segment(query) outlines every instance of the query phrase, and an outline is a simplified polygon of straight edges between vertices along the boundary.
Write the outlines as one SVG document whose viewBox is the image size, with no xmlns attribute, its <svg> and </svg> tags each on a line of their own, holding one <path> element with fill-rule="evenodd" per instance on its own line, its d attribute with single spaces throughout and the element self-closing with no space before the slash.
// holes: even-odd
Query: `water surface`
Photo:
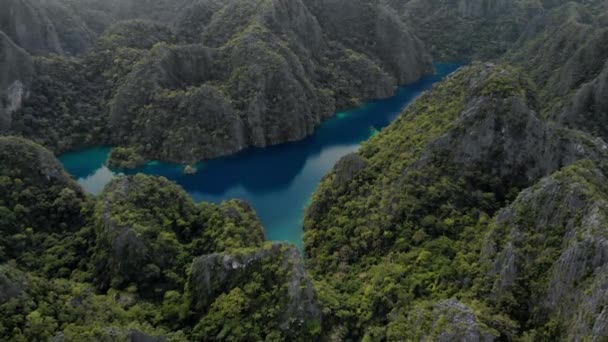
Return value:
<svg viewBox="0 0 608 342">
<path fill-rule="evenodd" d="M 153 162 L 127 173 L 142 173 L 164 176 L 178 183 L 197 201 L 219 202 L 230 199 L 237 198 L 247 201 L 255 208 L 265 229 L 266 239 L 276 241 L 288 241 L 302 248 L 302 220 L 304 209 L 322 177 L 330 171 L 333 166 L 341 157 L 358 149 L 361 143 L 393 121 L 406 105 L 422 93 L 461 65 L 456 63 L 435 64 L 436 74 L 425 77 L 415 83 L 399 87 L 391 98 L 371 101 L 357 108 L 338 113 L 319 127 L 313 135 L 301 141 L 264 148 L 251 148 L 234 155 L 198 163 L 198 173 L 185 176 L 182 165 L 169 163 Z M 110 150 L 108 146 L 61 155 L 60 159 L 67 171 L 72 174 L 86 191 L 95 194 L 100 193 L 104 187 L 117 173 L 110 170 L 104 165 Z"/>
</svg>

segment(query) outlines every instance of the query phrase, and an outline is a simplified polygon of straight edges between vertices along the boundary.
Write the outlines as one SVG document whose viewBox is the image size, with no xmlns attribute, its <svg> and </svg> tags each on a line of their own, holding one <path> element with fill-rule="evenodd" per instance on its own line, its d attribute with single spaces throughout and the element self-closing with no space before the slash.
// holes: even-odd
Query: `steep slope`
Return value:
<svg viewBox="0 0 608 342">
<path fill-rule="evenodd" d="M 273 335 L 285 340 L 303 341 L 314 339 L 320 332 L 321 312 L 316 302 L 312 283 L 306 274 L 300 253 L 294 246 L 279 244 L 269 244 L 260 249 L 239 250 L 228 253 L 206 255 L 195 259 L 193 263 L 188 286 L 188 292 L 191 299 L 191 309 L 196 312 L 207 313 L 193 329 L 194 340 L 203 341 L 215 336 L 240 340 L 260 340 Z M 262 315 L 255 315 L 259 307 L 272 307 L 276 309 Z M 243 325 L 242 322 L 250 320 L 253 314 L 253 324 Z"/>
<path fill-rule="evenodd" d="M 103 290 L 110 288 L 123 289 L 135 283 L 141 296 L 150 297 L 161 295 L 167 291 L 183 288 L 185 276 L 185 265 L 191 263 L 193 256 L 223 251 L 227 249 L 243 248 L 260 246 L 264 241 L 262 229 L 255 214 L 246 204 L 234 201 L 225 203 L 220 206 L 208 205 L 197 206 L 185 192 L 166 179 L 138 175 L 116 179 L 106 187 L 97 205 L 95 214 L 97 241 L 95 249 L 96 275 L 97 281 Z"/>
<path fill-rule="evenodd" d="M 385 0 L 388 4 L 397 10 L 413 30 L 415 34 L 423 40 L 435 58 L 442 60 L 472 60 L 479 59 L 486 60 L 500 57 L 515 43 L 522 34 L 528 30 L 528 26 L 538 15 L 543 13 L 549 4 L 545 1 L 535 1 L 531 0 L 517 1 L 493 0 L 429 0 Z"/>
<path fill-rule="evenodd" d="M 492 303 L 521 322 L 522 330 L 532 329 L 528 334 L 532 339 L 601 341 L 608 333 L 606 321 L 606 297 L 608 258 L 608 233 L 606 229 L 608 190 L 606 186 L 606 168 L 585 160 L 572 165 L 542 180 L 537 184 L 521 193 L 516 200 L 498 214 L 485 240 L 480 261 L 487 265 L 488 277 L 482 280 L 489 290 L 486 295 Z"/>
<path fill-rule="evenodd" d="M 316 126 L 339 107 L 349 106 L 362 99 L 388 96 L 397 84 L 413 81 L 429 70 L 428 60 L 421 45 L 396 18 L 381 14 L 371 18 L 391 28 L 398 44 L 378 44 L 378 50 L 369 52 L 366 45 L 344 48 L 337 37 L 343 37 L 332 27 L 323 27 L 302 1 L 238 1 L 226 1 L 220 7 L 216 2 L 198 3 L 194 13 L 209 13 L 204 27 L 184 25 L 195 20 L 189 17 L 182 19 L 180 32 L 198 45 L 182 46 L 158 46 L 129 74 L 117 92 L 111 107 L 111 125 L 118 135 L 116 143 L 140 146 L 147 157 L 182 162 L 189 162 L 233 153 L 249 146 L 264 146 L 301 139 L 312 133 Z M 377 43 L 386 29 L 380 25 L 375 31 L 377 35 L 366 38 Z M 176 107 L 183 115 L 177 118 L 172 114 Z M 360 4 L 357 10 L 364 11 L 366 7 Z"/>
<path fill-rule="evenodd" d="M 33 55 L 64 54 L 77 55 L 89 49 L 93 44 L 96 34 L 88 25 L 76 10 L 81 5 L 71 6 L 68 0 L 51 0 L 47 1 L 33 0 L 4 0 L 3 5 L 3 10 L 0 16 L 0 30 L 6 34 L 18 45 Z"/>
<path fill-rule="evenodd" d="M 223 1 L 177 2 L 172 9 L 180 13 L 167 25 L 137 20 L 120 23 L 106 30 L 90 53 L 82 60 L 39 59 L 40 68 L 33 91 L 34 96 L 18 116 L 11 132 L 29 137 L 58 151 L 94 144 L 118 145 L 136 150 L 145 158 L 187 163 L 234 153 L 250 146 L 265 146 L 301 139 L 311 134 L 320 123 L 338 109 L 354 105 L 367 99 L 390 96 L 397 85 L 414 81 L 431 71 L 430 59 L 424 47 L 392 10 L 377 3 L 321 0 L 312 2 L 278 0 L 262 1 L 231 0 Z M 326 15 L 338 8 L 349 9 L 342 17 L 333 18 Z M 58 72 L 47 78 L 50 70 L 78 69 L 66 75 Z"/>
<path fill-rule="evenodd" d="M 607 107 L 601 95 L 605 86 L 606 64 L 608 60 L 608 23 L 606 15 L 608 8 L 605 2 L 593 1 L 587 3 L 567 3 L 554 9 L 545 15 L 537 19 L 537 30 L 532 34 L 522 37 L 519 44 L 506 56 L 506 60 L 523 66 L 532 76 L 534 80 L 541 88 L 540 94 L 544 115 L 567 126 L 584 130 L 604 138 L 608 137 L 608 131 L 604 118 Z"/>
<path fill-rule="evenodd" d="M 308 210 L 304 225 L 307 264 L 314 278 L 321 280 L 322 301 L 333 315 L 324 322 L 333 322 L 334 334 L 346 333 L 347 338 L 384 338 L 403 330 L 413 307 L 427 307 L 424 301 L 446 299 L 471 285 L 471 280 L 478 271 L 474 263 L 478 257 L 474 241 L 478 242 L 486 220 L 524 188 L 533 184 L 540 178 L 581 159 L 600 159 L 606 157 L 606 144 L 583 133 L 553 126 L 540 118 L 534 90 L 530 82 L 514 69 L 488 64 L 475 64 L 462 70 L 415 102 L 390 126 L 363 146 L 358 154 L 347 157 L 323 180 Z M 474 307 L 486 323 L 497 328 L 491 308 L 482 304 Z"/>
<path fill-rule="evenodd" d="M 7 0 L 3 5 L 0 28 L 20 46 L 26 50 L 34 54 L 41 54 L 49 52 L 58 53 L 63 53 L 57 33 L 46 13 L 42 10 L 41 6 L 36 6 L 29 1 L 25 0 Z"/>
<path fill-rule="evenodd" d="M 0 31 L 0 133 L 8 130 L 12 125 L 12 114 L 22 107 L 24 101 L 29 95 L 29 89 L 33 76 L 34 67 L 31 57 L 23 50 L 14 44 L 10 38 Z"/>
<path fill-rule="evenodd" d="M 16 137 L 0 137 L 0 216 L 0 230 L 2 234 L 0 241 L 0 261 L 5 262 L 11 259 L 16 259 L 24 269 L 43 269 L 63 273 L 62 267 L 78 265 L 78 257 L 69 250 L 61 251 L 57 250 L 48 252 L 63 254 L 63 260 L 53 265 L 38 257 L 39 253 L 44 253 L 53 242 L 65 239 L 68 235 L 78 231 L 85 225 L 87 218 L 83 212 L 86 208 L 88 199 L 84 193 L 63 169 L 61 165 L 48 150 L 31 142 Z M 61 265 L 64 261 L 68 265 Z"/>
<path fill-rule="evenodd" d="M 162 341 L 203 341 L 213 337 L 220 340 L 263 340 L 269 338 L 284 340 L 307 341 L 319 336 L 321 315 L 312 283 L 305 271 L 300 253 L 294 246 L 283 244 L 265 244 L 261 225 L 251 207 L 240 201 L 230 201 L 217 205 L 205 203 L 195 204 L 183 190 L 167 179 L 140 175 L 118 178 L 108 185 L 99 198 L 89 198 L 65 173 L 60 164 L 48 150 L 21 138 L 1 137 L 0 142 L 0 301 L 0 338 L 8 340 L 39 340 L 78 341 L 86 338 L 91 340 Z"/>
</svg>

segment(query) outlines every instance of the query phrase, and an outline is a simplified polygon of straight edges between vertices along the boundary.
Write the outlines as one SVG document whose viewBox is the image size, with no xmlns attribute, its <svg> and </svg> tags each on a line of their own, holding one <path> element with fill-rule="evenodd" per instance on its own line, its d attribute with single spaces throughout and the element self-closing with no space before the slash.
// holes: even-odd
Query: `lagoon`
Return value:
<svg viewBox="0 0 608 342">
<path fill-rule="evenodd" d="M 393 121 L 405 107 L 426 90 L 462 65 L 458 63 L 436 63 L 435 74 L 427 76 L 412 84 L 400 86 L 392 97 L 368 102 L 354 109 L 337 113 L 334 117 L 323 122 L 313 135 L 301 141 L 262 148 L 250 148 L 233 155 L 198 163 L 196 174 L 186 175 L 182 165 L 158 162 L 151 162 L 126 174 L 141 173 L 163 176 L 178 183 L 197 201 L 219 202 L 230 199 L 237 198 L 247 201 L 254 207 L 265 229 L 266 239 L 274 241 L 287 241 L 302 248 L 302 220 L 305 208 L 322 177 L 328 173 L 340 158 L 358 149 L 361 143 Z M 110 151 L 108 146 L 63 154 L 59 158 L 65 168 L 85 190 L 93 194 L 99 194 L 105 185 L 119 174 L 108 169 L 105 162 Z"/>
</svg>

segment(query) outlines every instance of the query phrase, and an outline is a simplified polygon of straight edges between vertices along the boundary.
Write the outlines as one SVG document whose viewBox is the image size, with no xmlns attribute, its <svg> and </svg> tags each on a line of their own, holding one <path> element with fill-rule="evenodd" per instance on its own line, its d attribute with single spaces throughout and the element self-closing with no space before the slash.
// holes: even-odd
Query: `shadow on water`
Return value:
<svg viewBox="0 0 608 342">
<path fill-rule="evenodd" d="M 183 166 L 169 163 L 151 162 L 140 168 L 125 173 L 131 174 L 138 172 L 166 177 L 178 183 L 197 201 L 221 202 L 228 199 L 239 198 L 250 202 L 257 212 L 266 230 L 268 240 L 288 241 L 302 247 L 302 233 L 301 222 L 305 206 L 321 179 L 341 157 L 354 151 L 377 130 L 384 128 L 396 118 L 405 106 L 438 81 L 463 64 L 457 63 L 435 64 L 436 73 L 412 84 L 399 87 L 392 98 L 371 101 L 355 109 L 337 113 L 334 117 L 326 121 L 309 137 L 301 141 L 263 148 L 250 148 L 234 155 L 198 163 L 198 173 L 186 176 L 183 172 Z M 102 147 L 62 155 L 60 159 L 66 168 L 88 192 L 97 194 L 116 174 L 103 165 L 111 148 Z"/>
</svg>

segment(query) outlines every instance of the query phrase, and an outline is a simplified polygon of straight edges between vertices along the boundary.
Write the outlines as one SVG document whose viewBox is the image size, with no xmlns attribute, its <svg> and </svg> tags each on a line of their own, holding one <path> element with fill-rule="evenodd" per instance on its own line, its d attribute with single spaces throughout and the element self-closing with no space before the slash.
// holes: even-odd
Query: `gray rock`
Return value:
<svg viewBox="0 0 608 342">
<path fill-rule="evenodd" d="M 335 175 L 334 184 L 339 187 L 348 183 L 358 175 L 360 171 L 364 169 L 367 165 L 367 162 L 360 157 L 356 153 L 352 153 L 340 159 L 336 164 L 334 168 Z"/>
<path fill-rule="evenodd" d="M 455 299 L 447 299 L 439 302 L 435 304 L 432 312 L 433 320 L 431 331 L 429 335 L 421 338 L 421 341 L 427 341 L 450 342 L 456 341 L 469 342 L 491 342 L 495 340 L 495 336 L 479 321 L 475 313 L 467 306 Z"/>
<path fill-rule="evenodd" d="M 32 59 L 24 50 L 15 45 L 13 41 L 0 30 L 0 132 L 5 132 L 9 130 L 12 122 L 12 113 L 21 108 L 24 100 L 29 96 L 29 86 L 33 76 L 34 70 Z"/>
<path fill-rule="evenodd" d="M 147 335 L 149 334 L 136 330 L 132 330 L 128 333 L 128 337 L 130 340 L 130 342 L 163 342 L 167 341 L 165 337 L 155 336 Z"/>
<path fill-rule="evenodd" d="M 0 15 L 0 31 L 4 31 L 15 43 L 33 55 L 64 54 L 79 54 L 89 49 L 96 37 L 96 32 L 87 25 L 86 21 L 93 18 L 87 18 L 79 5 L 63 0 L 36 1 L 32 0 L 5 0 L 3 4 L 3 11 Z"/>
<path fill-rule="evenodd" d="M 95 136 L 86 135 L 87 144 L 106 144 L 141 148 L 146 159 L 155 159 L 188 164 L 201 160 L 231 154 L 251 146 L 262 147 L 303 139 L 313 133 L 320 123 L 338 109 L 353 106 L 365 100 L 390 96 L 399 84 L 413 82 L 432 70 L 431 60 L 423 45 L 393 10 L 379 3 L 338 0 L 303 0 L 155 1 L 151 4 L 144 0 L 105 3 L 95 0 L 86 0 L 87 5 L 115 18 L 139 18 L 156 19 L 175 28 L 180 37 L 172 36 L 166 25 L 154 24 L 141 25 L 141 20 L 118 24 L 109 29 L 79 66 L 84 70 L 111 67 L 113 60 L 124 60 L 113 55 L 121 47 L 131 47 L 129 58 L 137 59 L 119 71 L 112 69 L 112 77 L 95 83 L 108 98 L 76 97 L 66 102 L 85 101 L 93 113 L 88 113 Z M 39 141 L 53 132 L 73 131 L 71 125 L 82 119 L 79 109 L 61 115 L 70 119 L 52 120 L 26 133 Z M 58 151 L 78 147 L 83 141 L 67 138 L 48 140 Z M 75 14 L 68 18 L 81 18 L 86 11 L 82 8 L 64 5 Z M 24 133 L 21 124 L 13 133 Z M 69 103 L 71 109 L 82 103 Z"/>
<path fill-rule="evenodd" d="M 581 129 L 606 139 L 608 138 L 608 127 L 605 122 L 608 122 L 608 91 L 608 61 L 604 66 L 602 71 L 596 78 L 589 82 L 582 85 L 576 92 L 570 104 L 564 110 L 556 120 L 570 127 Z"/>
<path fill-rule="evenodd" d="M 204 313 L 217 296 L 247 283 L 253 273 L 259 272 L 264 263 L 279 263 L 283 271 L 287 271 L 288 279 L 272 278 L 277 282 L 287 281 L 287 297 L 286 306 L 282 308 L 280 327 L 286 331 L 302 326 L 306 321 L 320 319 L 320 310 L 314 298 L 314 290 L 311 281 L 305 272 L 303 262 L 300 253 L 294 246 L 282 244 L 272 244 L 272 245 L 240 254 L 221 253 L 202 256 L 197 258 L 193 261 L 191 274 L 188 286 L 191 297 L 193 310 Z M 273 277 L 273 274 L 263 274 L 264 277 Z"/>
<path fill-rule="evenodd" d="M 429 163 L 435 162 L 435 158 L 439 156 L 465 168 L 477 168 L 489 175 L 496 175 L 515 184 L 526 186 L 537 180 L 581 159 L 600 159 L 608 156 L 608 145 L 601 139 L 592 137 L 579 131 L 565 129 L 543 120 L 536 112 L 537 106 L 533 93 L 527 90 L 521 95 L 504 97 L 493 95 L 474 95 L 468 99 L 465 108 L 460 113 L 452 129 L 448 132 L 428 145 L 422 153 L 415 167 L 420 169 Z M 478 71 L 470 80 L 470 94 L 477 94 L 477 87 L 485 87 L 486 73 L 495 70 L 495 66 L 489 64 L 482 67 L 487 71 Z"/>
<path fill-rule="evenodd" d="M 12 299 L 20 296 L 26 290 L 27 286 L 24 274 L 19 271 L 15 268 L 9 265 L 0 265 L 0 305 L 5 303 Z"/>
<path fill-rule="evenodd" d="M 2 14 L 0 17 L 0 30 L 6 33 L 20 46 L 31 53 L 36 54 L 56 53 L 60 55 L 63 51 L 56 31 L 52 23 L 41 6 L 28 0 L 6 0 L 3 6 Z"/>
<path fill-rule="evenodd" d="M 488 263 L 489 273 L 494 281 L 491 298 L 497 302 L 507 297 L 528 309 L 525 313 L 534 325 L 541 326 L 550 320 L 558 323 L 567 334 L 567 340 L 601 340 L 606 334 L 605 306 L 608 299 L 608 234 L 605 229 L 608 218 L 608 181 L 603 168 L 596 167 L 593 163 L 585 161 L 577 163 L 541 180 L 538 184 L 522 192 L 514 203 L 500 212 L 496 218 L 496 227 L 488 233 L 481 263 Z M 522 286 L 528 290 L 523 294 L 520 290 Z M 538 268 L 547 271 L 537 272 Z M 533 288 L 528 284 L 537 284 Z M 522 279 L 528 279 L 524 284 Z"/>
</svg>

